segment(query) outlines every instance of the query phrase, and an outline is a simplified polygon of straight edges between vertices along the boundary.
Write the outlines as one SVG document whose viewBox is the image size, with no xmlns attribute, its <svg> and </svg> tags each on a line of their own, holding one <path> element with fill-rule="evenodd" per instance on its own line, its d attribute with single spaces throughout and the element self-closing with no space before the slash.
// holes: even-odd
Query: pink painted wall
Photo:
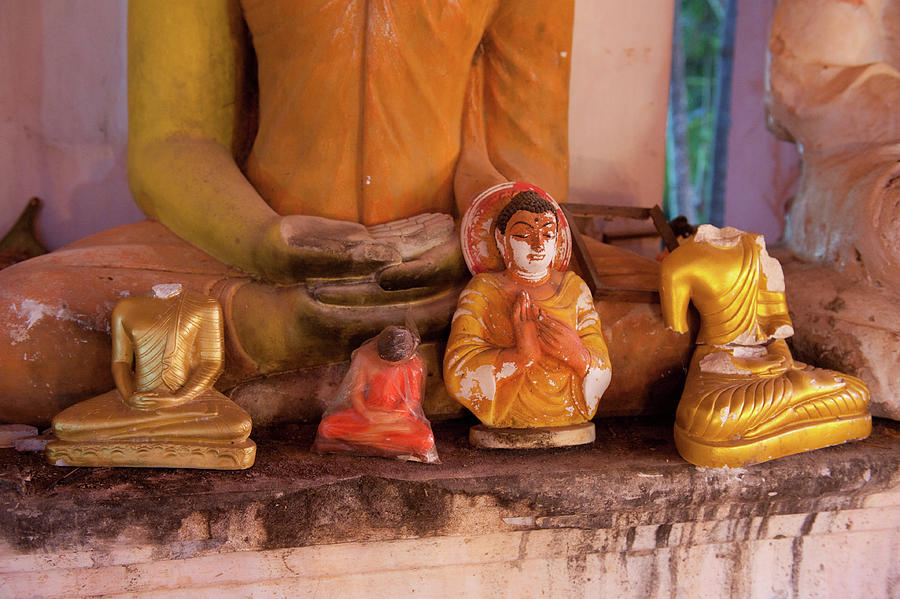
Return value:
<svg viewBox="0 0 900 599">
<path fill-rule="evenodd" d="M 100 0 L 36 1 L 0 0 L 0 231 L 6 232 L 31 195 L 40 197 L 46 203 L 38 219 L 39 236 L 52 249 L 104 228 L 138 220 L 142 215 L 131 200 L 125 177 L 125 152 L 127 117 L 125 73 L 125 28 L 126 6 L 125 0 Z"/>
<path fill-rule="evenodd" d="M 765 59 L 770 24 L 778 0 L 739 0 L 735 45 L 734 74 L 732 90 L 731 128 L 729 136 L 725 223 L 740 229 L 760 233 L 772 242 L 781 238 L 784 230 L 784 206 L 794 192 L 800 175 L 799 156 L 794 144 L 777 140 L 766 128 L 764 102 L 766 83 Z"/>
<path fill-rule="evenodd" d="M 569 146 L 570 150 L 570 201 L 647 207 L 662 203 L 665 167 L 665 141 L 674 0 L 646 0 L 612 1 L 576 0 L 570 100 Z"/>
<path fill-rule="evenodd" d="M 46 202 L 38 221 L 39 235 L 53 249 L 99 230 L 142 219 L 127 189 L 125 166 L 127 118 L 125 73 L 126 69 L 126 0 L 30 0 L 0 0 L 0 232 L 8 229 L 30 196 L 37 195 Z M 646 205 L 661 203 L 672 0 L 580 1 L 576 3 L 570 122 L 571 200 Z M 790 146 L 776 141 L 764 128 L 762 104 L 765 39 L 774 0 L 740 0 L 732 135 L 730 140 L 727 220 L 730 224 L 771 234 L 781 232 L 781 207 L 791 180 Z"/>
</svg>

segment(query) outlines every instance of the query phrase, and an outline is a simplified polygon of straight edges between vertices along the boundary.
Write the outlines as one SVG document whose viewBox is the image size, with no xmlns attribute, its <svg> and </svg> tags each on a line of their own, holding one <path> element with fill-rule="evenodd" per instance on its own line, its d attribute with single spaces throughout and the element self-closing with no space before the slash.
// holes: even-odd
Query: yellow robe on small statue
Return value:
<svg viewBox="0 0 900 599">
<path fill-rule="evenodd" d="M 457 310 L 454 316 L 445 358 L 444 379 L 449 394 L 471 410 L 484 424 L 493 427 L 516 428 L 563 426 L 588 422 L 596 412 L 600 397 L 608 385 L 610 373 L 608 352 L 592 297 L 585 283 L 573 272 L 566 272 L 555 294 L 543 301 L 534 300 L 543 312 L 573 327 L 592 357 L 587 377 L 583 377 L 565 364 L 549 356 L 543 356 L 532 366 L 508 378 L 504 369 L 513 368 L 512 364 L 501 363 L 500 351 L 516 345 L 510 315 L 515 297 L 505 290 L 499 278 L 492 273 L 482 273 L 475 276 L 460 296 Z M 498 382 L 499 373 L 504 373 L 502 382 Z"/>
</svg>

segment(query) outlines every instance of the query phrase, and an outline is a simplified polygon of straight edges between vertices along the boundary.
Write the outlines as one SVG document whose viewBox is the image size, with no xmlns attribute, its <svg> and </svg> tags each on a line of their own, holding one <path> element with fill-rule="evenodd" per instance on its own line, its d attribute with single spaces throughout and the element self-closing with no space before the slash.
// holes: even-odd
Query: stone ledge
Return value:
<svg viewBox="0 0 900 599">
<path fill-rule="evenodd" d="M 577 448 L 531 451 L 475 450 L 467 445 L 467 423 L 443 423 L 435 427 L 442 464 L 434 466 L 372 458 L 315 455 L 308 451 L 314 431 L 313 426 L 289 427 L 254 434 L 260 449 L 256 466 L 249 471 L 227 472 L 157 469 L 55 468 L 45 464 L 39 455 L 0 450 L 0 533 L 6 554 L 93 551 L 124 545 L 154 546 L 156 560 L 235 550 L 264 550 L 326 544 L 489 533 L 548 528 L 614 528 L 831 511 L 864 507 L 869 497 L 897 488 L 900 483 L 900 422 L 876 420 L 870 439 L 739 469 L 701 469 L 684 462 L 675 451 L 668 419 L 628 419 L 599 420 L 595 443 Z"/>
<path fill-rule="evenodd" d="M 0 597 L 181 597 L 314 596 L 359 597 L 409 596 L 597 596 L 638 597 L 807 596 L 892 597 L 900 572 L 895 556 L 900 548 L 900 422 L 876 420 L 870 439 L 739 469 L 703 469 L 684 462 L 674 450 L 670 419 L 627 419 L 598 420 L 596 442 L 577 448 L 530 451 L 475 450 L 467 444 L 468 423 L 444 423 L 434 426 L 443 464 L 434 466 L 372 458 L 315 455 L 308 451 L 315 427 L 302 425 L 255 433 L 260 455 L 253 470 L 234 472 L 154 469 L 56 468 L 46 465 L 39 455 L 0 451 Z"/>
<path fill-rule="evenodd" d="M 257 551 L 240 551 L 182 559 L 160 560 L 145 550 L 120 550 L 114 555 L 29 556 L 6 564 L 15 571 L 0 574 L 6 584 L 0 595 L 15 597 L 72 597 L 88 595 L 110 597 L 183 597 L 219 599 L 250 596 L 309 597 L 463 596 L 631 597 L 676 596 L 695 598 L 801 596 L 892 597 L 898 572 L 891 556 L 896 554 L 900 507 L 831 512 L 820 515 L 791 515 L 609 530 L 555 529 L 363 543 L 352 543 Z"/>
</svg>

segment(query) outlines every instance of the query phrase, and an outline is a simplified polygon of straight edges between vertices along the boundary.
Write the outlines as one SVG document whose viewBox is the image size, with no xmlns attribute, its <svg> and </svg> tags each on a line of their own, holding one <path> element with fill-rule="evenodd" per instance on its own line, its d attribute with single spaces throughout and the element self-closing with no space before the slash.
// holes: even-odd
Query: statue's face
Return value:
<svg viewBox="0 0 900 599">
<path fill-rule="evenodd" d="M 507 268 L 519 273 L 530 279 L 544 277 L 549 272 L 557 252 L 557 220 L 552 212 L 537 214 L 523 210 L 513 213 L 507 224 L 505 234 L 501 234 L 497 231 L 497 240 Z"/>
</svg>

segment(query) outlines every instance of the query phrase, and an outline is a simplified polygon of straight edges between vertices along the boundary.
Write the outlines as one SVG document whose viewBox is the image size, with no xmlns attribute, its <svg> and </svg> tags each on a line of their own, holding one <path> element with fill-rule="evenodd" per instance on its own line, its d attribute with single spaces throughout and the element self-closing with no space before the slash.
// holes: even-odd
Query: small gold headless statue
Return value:
<svg viewBox="0 0 900 599">
<path fill-rule="evenodd" d="M 688 331 L 687 310 L 691 301 L 700 313 L 701 325 L 686 384 L 676 413 L 675 442 L 682 457 L 695 465 L 711 467 L 737 467 L 867 437 L 871 431 L 871 417 L 868 411 L 869 393 L 864 383 L 855 377 L 794 361 L 785 340 L 794 333 L 785 298 L 783 271 L 778 261 L 767 254 L 763 237 L 728 227 L 722 229 L 702 224 L 695 236 L 665 258 L 662 265 L 660 291 L 663 315 L 668 326 L 679 332 Z"/>
<path fill-rule="evenodd" d="M 47 445 L 46 458 L 51 464 L 70 466 L 110 466 L 245 469 L 253 465 L 257 447 L 249 437 L 252 424 L 247 412 L 212 387 L 224 367 L 222 313 L 219 304 L 212 298 L 186 290 L 176 285 L 154 285 L 155 297 L 128 297 L 118 302 L 112 313 L 112 371 L 116 389 L 65 409 L 53 418 L 52 429 L 58 440 Z"/>
</svg>

